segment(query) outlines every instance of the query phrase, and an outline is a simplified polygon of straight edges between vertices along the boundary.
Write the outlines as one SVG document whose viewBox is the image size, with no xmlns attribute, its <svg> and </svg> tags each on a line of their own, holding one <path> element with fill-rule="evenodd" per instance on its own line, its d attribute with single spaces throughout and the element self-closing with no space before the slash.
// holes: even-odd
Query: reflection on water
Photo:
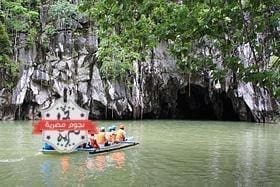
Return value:
<svg viewBox="0 0 280 187">
<path fill-rule="evenodd" d="M 79 153 L 71 155 L 42 155 L 44 160 L 40 165 L 40 176 L 42 176 L 42 180 L 45 185 L 50 186 L 55 186 L 59 180 L 59 184 L 68 185 L 73 183 L 85 184 L 89 178 L 93 177 L 94 178 L 104 175 L 104 172 L 109 172 L 114 169 L 118 170 L 122 170 L 125 166 L 125 151 L 117 151 L 109 153 L 97 155 L 90 155 L 86 152 L 79 154 Z M 78 155 L 78 159 L 73 159 L 72 155 Z"/>
<path fill-rule="evenodd" d="M 79 160 L 72 159 L 70 155 L 41 155 L 45 157 L 43 162 L 40 166 L 40 170 L 43 181 L 47 186 L 53 186 L 53 182 L 59 175 L 59 181 L 64 181 L 63 184 L 67 185 L 67 181 L 69 181 L 69 176 L 75 174 L 77 180 L 80 184 L 84 184 L 92 171 L 95 176 L 102 175 L 105 171 L 109 171 L 113 169 L 121 170 L 125 165 L 125 151 L 117 151 L 111 153 L 96 155 L 88 155 L 88 153 L 84 154 L 83 153 L 78 156 L 80 156 Z M 60 162 L 59 163 L 56 168 L 56 162 Z"/>
<path fill-rule="evenodd" d="M 106 154 L 96 155 L 92 157 L 87 158 L 86 163 L 86 167 L 90 170 L 95 170 L 99 172 L 103 172 L 106 169 L 112 167 L 118 168 L 120 169 L 124 167 L 125 165 L 125 153 L 122 151 L 116 151 L 118 152 L 113 152 L 109 154 Z"/>
<path fill-rule="evenodd" d="M 97 155 L 99 156 L 96 156 L 94 160 L 95 162 L 96 170 L 99 171 L 103 171 L 105 168 L 107 164 L 105 156 L 101 155 L 102 156 Z"/>
<path fill-rule="evenodd" d="M 115 163 L 116 164 L 116 168 L 122 168 L 124 166 L 125 162 L 125 153 L 123 151 L 119 151 L 119 152 L 112 153 L 112 159 Z"/>
<path fill-rule="evenodd" d="M 69 164 L 70 166 L 69 160 L 69 156 L 64 156 L 60 158 L 61 171 L 63 175 L 65 173 L 69 170 Z"/>
<path fill-rule="evenodd" d="M 47 160 L 46 160 L 40 165 L 40 169 L 41 175 L 43 178 L 43 183 L 46 184 L 50 184 L 51 180 L 52 182 L 51 178 L 52 172 L 51 166 L 52 168 L 51 163 L 51 162 Z"/>
<path fill-rule="evenodd" d="M 92 170 L 94 170 L 95 167 L 95 163 L 93 158 L 88 158 L 86 161 L 86 165 L 87 169 Z"/>
<path fill-rule="evenodd" d="M 247 123 L 215 122 L 183 121 L 167 121 L 126 121 L 127 133 L 134 136 L 136 140 L 140 141 L 140 145 L 123 150 L 96 155 L 91 155 L 85 152 L 70 154 L 38 154 L 41 144 L 41 138 L 31 136 L 31 124 L 0 124 L 0 186 L 280 186 L 280 126 L 264 126 Z M 104 126 L 111 124 L 108 122 L 103 122 Z"/>
<path fill-rule="evenodd" d="M 85 164 L 83 164 L 79 165 L 79 166 L 76 172 L 77 172 L 78 178 L 78 182 L 81 184 L 83 184 L 86 178 L 87 172 L 87 168 L 86 170 Z"/>
<path fill-rule="evenodd" d="M 211 146 L 212 148 L 212 150 L 210 150 L 209 157 L 210 157 L 209 162 L 209 169 L 211 173 L 214 180 L 215 180 L 219 179 L 220 169 L 220 144 L 219 140 L 217 140 L 214 136 L 213 142 L 212 140 L 213 145 Z"/>
</svg>

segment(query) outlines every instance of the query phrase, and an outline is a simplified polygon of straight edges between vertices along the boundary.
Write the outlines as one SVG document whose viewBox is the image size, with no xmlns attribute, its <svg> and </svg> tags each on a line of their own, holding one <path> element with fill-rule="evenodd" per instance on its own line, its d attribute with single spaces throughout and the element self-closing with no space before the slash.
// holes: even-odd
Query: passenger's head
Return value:
<svg viewBox="0 0 280 187">
<path fill-rule="evenodd" d="M 124 130 L 125 127 L 122 123 L 121 125 L 120 123 L 119 128 Z"/>
<path fill-rule="evenodd" d="M 105 127 L 101 127 L 100 130 L 100 132 L 105 132 Z"/>
<path fill-rule="evenodd" d="M 110 133 L 111 132 L 116 130 L 116 126 L 114 125 L 110 127 L 109 128 Z"/>
</svg>

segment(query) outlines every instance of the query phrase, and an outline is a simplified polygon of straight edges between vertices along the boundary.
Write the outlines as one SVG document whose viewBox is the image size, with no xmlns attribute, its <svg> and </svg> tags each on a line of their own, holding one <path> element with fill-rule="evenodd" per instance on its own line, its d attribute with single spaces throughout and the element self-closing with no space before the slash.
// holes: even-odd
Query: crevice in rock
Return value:
<svg viewBox="0 0 280 187">
<path fill-rule="evenodd" d="M 93 120 L 98 119 L 98 120 L 101 119 L 106 119 L 106 107 L 101 103 L 97 101 L 95 101 L 91 99 L 90 104 L 91 102 L 90 106 L 89 119 Z M 108 114 L 108 111 L 107 112 Z"/>
<path fill-rule="evenodd" d="M 38 110 L 39 106 L 36 102 L 33 101 L 33 100 L 35 97 L 32 91 L 30 90 L 29 89 L 26 93 L 26 96 L 22 104 L 17 106 L 16 107 L 15 114 L 14 116 L 15 120 L 27 120 L 38 119 L 40 115 Z"/>
</svg>

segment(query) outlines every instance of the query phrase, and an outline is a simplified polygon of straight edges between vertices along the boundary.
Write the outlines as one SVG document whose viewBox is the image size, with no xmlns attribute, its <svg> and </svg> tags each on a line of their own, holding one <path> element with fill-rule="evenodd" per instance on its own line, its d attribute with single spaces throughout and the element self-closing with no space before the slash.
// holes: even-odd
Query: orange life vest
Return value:
<svg viewBox="0 0 280 187">
<path fill-rule="evenodd" d="M 107 141 L 105 134 L 105 132 L 99 132 L 96 136 L 96 140 L 98 144 L 105 144 Z"/>
<path fill-rule="evenodd" d="M 116 141 L 124 141 L 125 139 L 125 131 L 121 129 L 119 129 L 116 134 Z"/>
<path fill-rule="evenodd" d="M 109 142 L 114 143 L 116 140 L 116 132 L 110 132 L 108 139 Z"/>
</svg>

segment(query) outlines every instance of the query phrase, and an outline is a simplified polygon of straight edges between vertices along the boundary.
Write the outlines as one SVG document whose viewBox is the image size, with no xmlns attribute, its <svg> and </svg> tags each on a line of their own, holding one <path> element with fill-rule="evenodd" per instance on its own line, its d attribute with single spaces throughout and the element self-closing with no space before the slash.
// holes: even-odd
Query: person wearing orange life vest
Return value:
<svg viewBox="0 0 280 187">
<path fill-rule="evenodd" d="M 95 136 L 94 138 L 94 134 L 91 134 L 90 141 L 91 148 L 92 147 L 96 149 L 100 149 L 100 147 L 97 142 Z"/>
<path fill-rule="evenodd" d="M 124 130 L 125 126 L 122 124 L 120 124 L 119 127 L 118 131 L 116 133 L 116 142 L 121 142 L 126 140 L 126 132 Z"/>
<path fill-rule="evenodd" d="M 116 126 L 114 125 L 110 127 L 109 126 L 108 139 L 109 143 L 114 144 L 116 141 Z"/>
<path fill-rule="evenodd" d="M 102 127 L 101 126 L 100 131 L 96 136 L 96 140 L 97 144 L 102 145 L 108 146 L 106 145 L 108 145 L 108 141 L 106 137 L 105 129 L 106 128 Z"/>
</svg>

